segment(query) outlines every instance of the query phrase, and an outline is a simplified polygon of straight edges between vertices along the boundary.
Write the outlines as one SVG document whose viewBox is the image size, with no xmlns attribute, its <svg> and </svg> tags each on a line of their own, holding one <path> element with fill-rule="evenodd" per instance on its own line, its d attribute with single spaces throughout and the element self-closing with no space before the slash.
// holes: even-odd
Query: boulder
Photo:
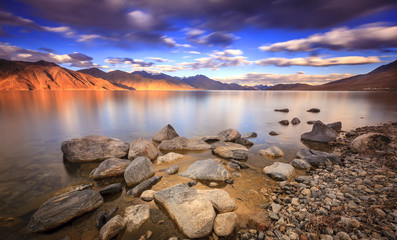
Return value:
<svg viewBox="0 0 397 240">
<path fill-rule="evenodd" d="M 99 193 L 103 196 L 107 195 L 114 194 L 122 192 L 122 184 L 120 183 L 114 183 L 116 184 L 112 184 L 100 190 Z"/>
<path fill-rule="evenodd" d="M 287 120 L 282 120 L 278 122 L 280 123 L 280 124 L 285 126 L 289 125 L 289 121 Z"/>
<path fill-rule="evenodd" d="M 66 159 L 71 162 L 78 162 L 101 161 L 113 157 L 118 158 L 122 158 L 128 155 L 129 144 L 124 142 L 119 139 L 93 135 L 81 138 L 76 138 L 66 141 L 62 142 L 61 149 Z"/>
<path fill-rule="evenodd" d="M 152 177 L 142 182 L 136 186 L 132 189 L 127 192 L 126 194 L 133 197 L 139 197 L 143 191 L 150 189 L 153 186 L 159 182 L 162 178 L 162 176 L 158 176 L 156 177 Z"/>
<path fill-rule="evenodd" d="M 155 170 L 154 166 L 150 160 L 146 157 L 137 157 L 137 158 L 133 160 L 125 170 L 124 173 L 124 178 L 127 185 L 128 186 L 136 185 L 137 184 L 155 175 Z"/>
<path fill-rule="evenodd" d="M 303 169 L 307 169 L 311 168 L 311 165 L 304 159 L 295 159 L 293 160 L 292 160 L 290 164 L 296 168 Z"/>
<path fill-rule="evenodd" d="M 327 126 L 335 130 L 336 131 L 340 131 L 342 128 L 342 123 L 340 121 L 336 121 L 338 122 L 335 122 L 327 124 Z"/>
<path fill-rule="evenodd" d="M 255 144 L 246 138 L 240 138 L 236 140 L 235 143 L 240 144 L 246 146 L 251 146 Z"/>
<path fill-rule="evenodd" d="M 155 192 L 156 191 L 150 190 L 146 190 L 141 194 L 140 199 L 142 199 L 144 201 L 149 202 L 153 200 L 153 196 Z"/>
<path fill-rule="evenodd" d="M 223 138 L 217 135 L 215 136 L 208 136 L 200 137 L 199 139 L 206 142 L 210 142 L 221 141 L 222 139 Z"/>
<path fill-rule="evenodd" d="M 272 165 L 268 166 L 263 169 L 264 173 L 275 179 L 280 181 L 284 181 L 286 180 L 292 175 L 294 171 L 294 167 L 289 164 L 278 162 L 274 162 Z"/>
<path fill-rule="evenodd" d="M 269 229 L 271 225 L 271 220 L 269 217 L 267 212 L 263 210 L 260 211 L 255 214 L 255 215 L 250 218 L 248 223 L 249 227 L 255 229 L 259 231 L 265 231 Z"/>
<path fill-rule="evenodd" d="M 159 170 L 161 172 L 163 172 L 167 174 L 167 175 L 171 175 L 177 173 L 179 170 L 179 166 L 175 165 L 174 165 L 170 166 L 170 167 Z"/>
<path fill-rule="evenodd" d="M 209 159 L 205 160 L 198 160 L 196 161 L 187 168 L 184 172 L 180 173 L 179 172 L 179 176 L 190 178 L 195 180 L 208 181 L 226 181 L 226 180 L 231 178 L 231 176 L 230 172 L 226 170 L 223 166 L 214 160 L 212 159 Z"/>
<path fill-rule="evenodd" d="M 164 163 L 168 163 L 174 161 L 175 161 L 184 157 L 184 155 L 172 152 L 170 152 L 162 156 L 159 156 L 157 159 L 157 163 L 159 164 Z"/>
<path fill-rule="evenodd" d="M 250 132 L 245 134 L 241 137 L 244 138 L 248 139 L 251 138 L 256 138 L 258 136 L 256 132 Z"/>
<path fill-rule="evenodd" d="M 125 209 L 124 218 L 125 223 L 127 231 L 131 232 L 137 230 L 149 219 L 150 215 L 150 209 L 149 204 L 140 204 L 136 205 L 130 206 Z"/>
<path fill-rule="evenodd" d="M 320 121 L 318 121 L 314 123 L 314 124 L 311 132 L 307 132 L 301 135 L 301 140 L 320 142 L 326 143 L 331 142 L 336 140 L 337 134 L 335 130 L 327 126 L 323 123 Z"/>
<path fill-rule="evenodd" d="M 98 212 L 96 220 L 96 225 L 98 229 L 101 229 L 110 219 L 114 217 L 115 214 L 118 209 L 118 207 L 114 207 L 101 211 Z"/>
<path fill-rule="evenodd" d="M 357 137 L 352 141 L 350 145 L 350 149 L 354 152 L 364 152 L 370 150 L 380 150 L 385 149 L 388 144 L 390 143 L 391 139 L 387 136 L 383 134 L 379 133 L 367 133 Z"/>
<path fill-rule="evenodd" d="M 285 109 L 275 109 L 274 111 L 280 112 L 284 112 L 288 113 L 289 111 L 289 109 L 287 108 L 283 108 Z"/>
<path fill-rule="evenodd" d="M 131 162 L 130 160 L 125 159 L 113 158 L 109 158 L 104 161 L 95 169 L 94 170 L 92 174 L 94 179 L 97 180 L 112 177 L 116 177 L 123 176 L 124 172 L 127 167 Z"/>
<path fill-rule="evenodd" d="M 128 155 L 128 159 L 134 159 L 140 156 L 146 157 L 152 160 L 156 159 L 158 155 L 158 151 L 157 148 L 152 141 L 149 141 L 143 138 L 138 138 L 138 139 L 131 143 Z"/>
<path fill-rule="evenodd" d="M 91 190 L 85 190 L 81 191 L 75 191 L 66 193 L 52 198 L 43 203 L 39 208 L 33 215 L 28 224 L 28 230 L 35 233 L 42 232 L 58 227 L 72 219 L 82 215 L 95 209 L 102 205 L 104 201 L 102 197 L 98 192 Z"/>
<path fill-rule="evenodd" d="M 218 135 L 224 140 L 222 141 L 229 142 L 234 142 L 241 137 L 241 134 L 235 129 L 231 128 L 226 130 L 225 130 L 218 133 Z"/>
<path fill-rule="evenodd" d="M 219 214 L 217 215 L 214 221 L 214 231 L 216 235 L 221 237 L 230 235 L 233 231 L 236 225 L 237 216 L 236 213 L 232 212 L 228 212 L 230 213 L 225 213 Z"/>
<path fill-rule="evenodd" d="M 297 153 L 296 157 L 300 159 L 304 159 L 305 160 L 313 167 L 317 168 L 321 166 L 324 166 L 332 164 L 341 164 L 341 162 L 340 157 L 336 156 L 335 154 L 324 152 L 308 149 L 300 149 Z"/>
<path fill-rule="evenodd" d="M 306 111 L 308 112 L 316 113 L 320 112 L 320 109 L 316 108 L 311 108 Z"/>
<path fill-rule="evenodd" d="M 278 147 L 276 146 L 272 146 L 266 149 L 263 149 L 259 151 L 259 154 L 263 156 L 274 157 L 280 157 L 284 156 L 284 152 Z"/>
<path fill-rule="evenodd" d="M 232 159 L 231 161 L 230 159 L 230 162 L 235 164 L 239 165 L 241 169 L 246 169 L 250 167 L 246 164 L 242 162 L 238 161 Z"/>
<path fill-rule="evenodd" d="M 247 158 L 248 153 L 248 149 L 244 146 L 236 143 L 224 143 L 226 144 L 217 147 L 213 150 L 214 154 L 216 154 L 224 158 L 231 159 L 243 160 Z"/>
<path fill-rule="evenodd" d="M 165 140 L 170 140 L 176 137 L 179 137 L 178 133 L 175 130 L 170 124 L 167 124 L 166 126 L 157 133 L 156 134 L 152 139 L 153 141 L 157 142 L 161 142 Z"/>
<path fill-rule="evenodd" d="M 159 149 L 162 150 L 168 151 L 177 150 L 207 150 L 211 149 L 211 145 L 201 140 L 195 139 L 190 139 L 183 137 L 177 137 L 170 140 L 165 140 L 159 145 Z"/>
<path fill-rule="evenodd" d="M 291 120 L 291 124 L 296 125 L 300 123 L 301 121 L 297 118 L 296 117 Z"/>
<path fill-rule="evenodd" d="M 274 131 L 270 131 L 269 134 L 269 135 L 274 136 L 278 135 L 280 134 Z"/>
<path fill-rule="evenodd" d="M 231 212 L 237 209 L 237 206 L 233 198 L 231 198 L 229 194 L 225 191 L 221 189 L 215 189 L 211 190 L 199 190 L 197 191 L 200 196 L 205 198 L 209 200 L 217 211 L 221 213 L 230 212 Z"/>
<path fill-rule="evenodd" d="M 119 215 L 117 215 L 111 219 L 100 229 L 100 234 L 99 232 L 100 238 L 102 240 L 108 240 L 112 239 L 118 235 L 125 227 L 125 223 L 123 218 Z"/>
<path fill-rule="evenodd" d="M 157 204 L 161 205 L 163 209 L 165 209 L 171 218 L 175 221 L 177 225 L 183 233 L 185 235 L 189 238 L 200 238 L 208 236 L 212 232 L 213 224 L 216 214 L 212 205 L 208 199 L 200 197 L 196 190 L 194 188 L 190 188 L 184 184 L 180 184 L 158 191 L 154 194 L 154 198 Z"/>
</svg>

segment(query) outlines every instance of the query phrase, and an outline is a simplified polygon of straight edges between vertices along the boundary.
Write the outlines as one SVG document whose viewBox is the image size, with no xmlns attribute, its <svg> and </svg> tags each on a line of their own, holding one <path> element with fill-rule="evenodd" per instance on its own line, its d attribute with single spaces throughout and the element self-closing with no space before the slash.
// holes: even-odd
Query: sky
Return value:
<svg viewBox="0 0 397 240">
<path fill-rule="evenodd" d="M 202 74 L 216 80 L 229 83 L 234 82 L 243 85 L 272 85 L 282 83 L 307 83 L 315 85 L 369 72 L 377 67 L 397 59 L 397 1 L 392 0 L 178 0 L 8 0 L 0 2 L 0 58 L 9 60 L 30 61 L 44 60 L 57 63 L 61 66 L 75 70 L 96 67 L 105 71 L 120 70 L 130 72 L 141 70 L 153 73 L 163 73 L 174 76 L 185 77 Z"/>
</svg>

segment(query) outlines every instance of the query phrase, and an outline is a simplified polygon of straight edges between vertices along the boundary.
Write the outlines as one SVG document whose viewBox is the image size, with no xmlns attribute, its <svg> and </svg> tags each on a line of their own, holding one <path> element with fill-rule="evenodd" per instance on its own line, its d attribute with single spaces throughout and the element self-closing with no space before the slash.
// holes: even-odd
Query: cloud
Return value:
<svg viewBox="0 0 397 240">
<path fill-rule="evenodd" d="M 195 59 L 195 62 L 184 62 L 179 64 L 188 68 L 186 69 L 196 70 L 204 68 L 208 68 L 212 70 L 216 70 L 220 68 L 225 67 L 238 66 L 251 64 L 251 62 L 247 60 L 247 58 L 243 56 L 239 56 L 244 53 L 240 50 L 235 50 L 230 51 L 216 51 L 211 54 L 207 57 L 199 58 Z M 239 55 L 236 56 L 237 52 Z"/>
<path fill-rule="evenodd" d="M 224 78 L 216 78 L 214 79 L 226 83 L 236 83 L 249 86 L 262 85 L 290 84 L 295 83 L 303 83 L 315 85 L 324 84 L 333 81 L 353 76 L 354 75 L 348 74 L 338 73 L 334 73 L 327 75 L 318 75 L 316 74 L 310 75 L 303 72 L 297 72 L 293 74 L 283 74 L 261 73 L 257 73 L 248 73 L 241 76 L 232 77 Z"/>
<path fill-rule="evenodd" d="M 289 59 L 285 58 L 274 58 L 262 59 L 254 62 L 258 65 L 273 65 L 281 67 L 292 66 L 302 66 L 323 67 L 341 65 L 358 65 L 376 63 L 380 63 L 385 62 L 374 56 L 367 57 L 359 56 L 347 56 L 345 57 L 323 58 L 318 57 L 296 58 Z"/>
<path fill-rule="evenodd" d="M 53 49 L 47 48 L 39 48 L 40 50 L 50 53 L 54 53 L 55 51 Z"/>
<path fill-rule="evenodd" d="M 30 29 L 43 30 L 43 27 L 35 23 L 31 20 L 21 17 L 13 15 L 12 13 L 4 11 L 0 11 L 0 24 L 2 25 L 6 25 L 19 26 L 24 27 Z"/>
<path fill-rule="evenodd" d="M 114 66 L 115 65 L 119 65 L 123 64 L 132 66 L 133 67 L 149 67 L 154 65 L 153 63 L 149 62 L 144 62 L 143 60 L 127 58 L 108 58 L 104 61 Z"/>
<path fill-rule="evenodd" d="M 376 50 L 397 47 L 397 26 L 383 26 L 379 24 L 373 24 L 369 25 L 364 25 L 353 29 L 349 29 L 345 27 L 341 28 L 337 28 L 325 33 L 321 33 L 312 35 L 307 38 L 297 39 L 284 42 L 280 42 L 269 45 L 265 45 L 258 48 L 264 51 L 276 52 L 283 51 L 299 52 L 306 51 L 311 51 L 322 48 L 324 49 L 339 50 L 353 50 L 376 49 Z"/>
<path fill-rule="evenodd" d="M 84 42 L 91 41 L 95 39 L 105 39 L 105 38 L 97 34 L 83 34 L 82 36 L 81 34 L 77 40 L 79 42 Z"/>
<path fill-rule="evenodd" d="M 200 35 L 196 28 L 196 31 L 193 35 L 191 31 L 187 33 L 187 40 L 197 44 L 209 46 L 214 46 L 218 45 L 225 46 L 229 46 L 233 41 L 237 39 L 237 37 L 233 34 L 222 31 L 213 32 L 209 34 L 205 35 L 204 36 L 202 31 Z"/>
<path fill-rule="evenodd" d="M 89 67 L 103 67 L 92 62 L 92 58 L 88 56 L 81 53 L 76 52 L 68 54 L 55 54 L 51 52 L 45 51 L 47 52 L 42 52 L 29 49 L 25 49 L 17 46 L 6 44 L 8 43 L 0 43 L 0 58 L 16 61 L 28 61 L 33 62 L 42 60 L 59 64 L 69 64 L 69 66 L 82 68 Z M 46 50 L 51 50 L 50 48 Z"/>
<path fill-rule="evenodd" d="M 201 54 L 200 52 L 196 51 L 185 51 L 185 53 L 196 54 L 198 55 Z"/>
<path fill-rule="evenodd" d="M 175 61 L 167 59 L 156 57 L 146 57 L 146 59 L 148 59 L 158 62 L 173 62 Z"/>
</svg>

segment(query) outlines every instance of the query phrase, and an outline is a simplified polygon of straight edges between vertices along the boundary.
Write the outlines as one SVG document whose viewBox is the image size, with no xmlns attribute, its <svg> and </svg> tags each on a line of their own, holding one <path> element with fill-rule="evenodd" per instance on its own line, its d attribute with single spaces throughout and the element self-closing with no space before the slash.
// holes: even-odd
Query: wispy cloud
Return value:
<svg viewBox="0 0 397 240">
<path fill-rule="evenodd" d="M 259 47 L 260 50 L 273 52 L 286 51 L 296 52 L 311 51 L 318 49 L 345 50 L 359 50 L 372 49 L 379 50 L 397 47 L 397 26 L 386 26 L 378 24 L 373 24 L 369 25 L 364 25 L 353 29 L 349 29 L 345 27 L 341 28 L 337 28 L 325 33 L 321 33 L 312 35 L 307 38 L 298 39 L 266 45 Z"/>
<path fill-rule="evenodd" d="M 247 57 L 241 56 L 244 53 L 240 50 L 232 50 L 231 49 L 224 51 L 216 51 L 211 54 L 207 57 L 199 58 L 195 59 L 195 62 L 184 62 L 179 64 L 184 66 L 188 69 L 195 70 L 206 68 L 208 68 L 212 70 L 216 70 L 220 68 L 227 67 L 247 65 L 253 63 L 249 61 L 248 62 Z"/>
<path fill-rule="evenodd" d="M 175 62 L 172 60 L 158 57 L 146 57 L 146 59 L 148 59 L 158 62 Z"/>
<path fill-rule="evenodd" d="M 127 58 L 108 58 L 104 61 L 114 66 L 116 65 L 120 65 L 122 64 L 127 65 L 131 67 L 150 67 L 154 65 L 152 62 L 146 62 L 142 60 L 138 59 L 134 59 L 126 57 Z"/>
<path fill-rule="evenodd" d="M 289 58 L 274 58 L 262 59 L 254 62 L 258 65 L 273 65 L 281 67 L 292 66 L 302 66 L 323 67 L 341 65 L 359 65 L 375 63 L 380 63 L 385 62 L 375 56 L 366 57 L 360 56 L 348 56 L 344 57 L 324 58 L 317 57 L 297 58 L 287 59 Z"/>
</svg>

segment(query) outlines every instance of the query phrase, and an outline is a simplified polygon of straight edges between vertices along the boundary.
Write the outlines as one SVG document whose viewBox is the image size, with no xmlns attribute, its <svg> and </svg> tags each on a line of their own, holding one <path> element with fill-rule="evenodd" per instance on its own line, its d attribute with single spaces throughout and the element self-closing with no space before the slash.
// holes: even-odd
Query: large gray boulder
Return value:
<svg viewBox="0 0 397 240">
<path fill-rule="evenodd" d="M 244 146 L 236 143 L 226 143 L 224 144 L 219 146 L 214 149 L 213 152 L 218 155 L 224 158 L 231 159 L 243 160 L 247 158 L 248 153 L 248 149 Z"/>
<path fill-rule="evenodd" d="M 157 191 L 154 195 L 155 202 L 160 205 L 166 210 L 169 215 L 176 223 L 182 232 L 189 238 L 201 238 L 207 236 L 212 232 L 213 224 L 216 214 L 212 205 L 208 199 L 200 197 L 200 196 L 194 188 L 190 188 L 184 184 L 179 184 L 163 190 Z"/>
<path fill-rule="evenodd" d="M 379 133 L 367 133 L 357 137 L 352 141 L 350 145 L 350 149 L 354 152 L 364 152 L 369 150 L 373 150 L 377 149 L 378 150 L 385 149 L 386 147 L 390 142 L 391 141 L 389 137 L 383 134 Z"/>
<path fill-rule="evenodd" d="M 294 167 L 289 164 L 278 162 L 274 162 L 272 165 L 268 166 L 263 169 L 264 173 L 275 179 L 280 181 L 284 181 L 286 180 L 292 175 L 294 171 Z"/>
<path fill-rule="evenodd" d="M 118 235 L 125 227 L 125 223 L 123 218 L 120 215 L 116 215 L 116 216 L 109 220 L 100 230 L 100 239 L 103 240 L 108 240 L 112 239 Z"/>
<path fill-rule="evenodd" d="M 130 186 L 138 184 L 143 181 L 155 175 L 155 168 L 152 162 L 146 157 L 137 157 L 137 158 L 133 160 L 125 170 L 124 173 L 124 178 L 126 182 L 127 186 Z"/>
<path fill-rule="evenodd" d="M 341 164 L 341 162 L 340 157 L 339 157 L 332 153 L 323 152 L 315 150 L 309 149 L 300 149 L 297 153 L 296 157 L 300 159 L 303 159 L 311 165 L 312 167 L 317 168 L 321 166 L 324 166 L 334 164 Z"/>
<path fill-rule="evenodd" d="M 165 140 L 170 140 L 176 137 L 179 137 L 178 133 L 175 130 L 169 123 L 168 125 L 167 125 L 157 133 L 156 134 L 152 139 L 152 140 L 157 142 L 161 142 Z"/>
<path fill-rule="evenodd" d="M 336 131 L 340 131 L 342 128 L 342 123 L 340 121 L 336 121 L 338 122 L 335 122 L 327 124 L 327 126 L 335 130 Z"/>
<path fill-rule="evenodd" d="M 201 140 L 197 139 L 190 139 L 183 137 L 177 137 L 170 140 L 165 140 L 159 145 L 159 149 L 162 150 L 168 151 L 177 150 L 207 150 L 211 149 L 211 145 Z"/>
<path fill-rule="evenodd" d="M 233 231 L 236 225 L 237 215 L 237 214 L 233 212 L 228 212 L 230 213 L 222 213 L 217 215 L 214 221 L 214 231 L 216 235 L 222 237 L 230 235 Z"/>
<path fill-rule="evenodd" d="M 99 161 L 107 159 L 113 157 L 122 158 L 128 155 L 129 144 L 124 142 L 119 139 L 102 136 L 91 135 L 81 138 L 76 138 L 66 141 L 62 142 L 61 149 L 66 159 L 71 162 L 80 162 Z"/>
<path fill-rule="evenodd" d="M 328 143 L 329 142 L 335 141 L 337 136 L 337 132 L 333 129 L 327 126 L 323 123 L 320 121 L 318 121 L 314 123 L 314 124 L 311 132 L 307 132 L 301 135 L 301 140 L 313 141 L 318 142 Z"/>
<path fill-rule="evenodd" d="M 221 137 L 223 141 L 228 142 L 234 142 L 241 137 L 241 134 L 235 129 L 232 128 L 225 130 L 218 133 L 218 137 L 219 136 Z"/>
<path fill-rule="evenodd" d="M 92 175 L 96 181 L 97 180 L 112 177 L 117 177 L 122 176 L 124 172 L 127 167 L 131 162 L 130 160 L 125 159 L 113 158 L 109 158 L 104 161 L 93 171 Z"/>
<path fill-rule="evenodd" d="M 79 191 L 69 192 L 52 198 L 43 203 L 39 208 L 33 215 L 28 224 L 28 230 L 35 233 L 44 232 L 62 225 L 72 219 L 82 215 L 95 209 L 101 206 L 104 201 L 102 197 L 98 192 L 91 190 L 85 190 Z"/>
<path fill-rule="evenodd" d="M 226 180 L 231 178 L 231 175 L 229 171 L 220 164 L 214 160 L 212 159 L 208 159 L 206 160 L 198 160 L 192 164 L 183 172 L 178 174 L 180 176 L 190 178 L 195 180 L 208 181 L 226 181 Z"/>
<path fill-rule="evenodd" d="M 217 211 L 221 213 L 227 212 L 231 212 L 237 209 L 237 206 L 234 199 L 230 197 L 230 195 L 225 191 L 221 189 L 213 189 L 211 190 L 198 190 L 199 195 L 209 200 Z"/>
<path fill-rule="evenodd" d="M 149 219 L 150 215 L 150 209 L 149 204 L 139 204 L 137 205 L 130 206 L 125 209 L 124 218 L 124 220 L 126 225 L 127 231 L 131 232 L 137 230 Z"/>
<path fill-rule="evenodd" d="M 136 157 L 143 156 L 148 158 L 152 160 L 156 159 L 158 155 L 158 151 L 157 148 L 152 141 L 147 140 L 143 138 L 138 138 L 138 139 L 131 143 L 128 155 L 128 158 L 132 160 L 136 158 Z"/>
</svg>

